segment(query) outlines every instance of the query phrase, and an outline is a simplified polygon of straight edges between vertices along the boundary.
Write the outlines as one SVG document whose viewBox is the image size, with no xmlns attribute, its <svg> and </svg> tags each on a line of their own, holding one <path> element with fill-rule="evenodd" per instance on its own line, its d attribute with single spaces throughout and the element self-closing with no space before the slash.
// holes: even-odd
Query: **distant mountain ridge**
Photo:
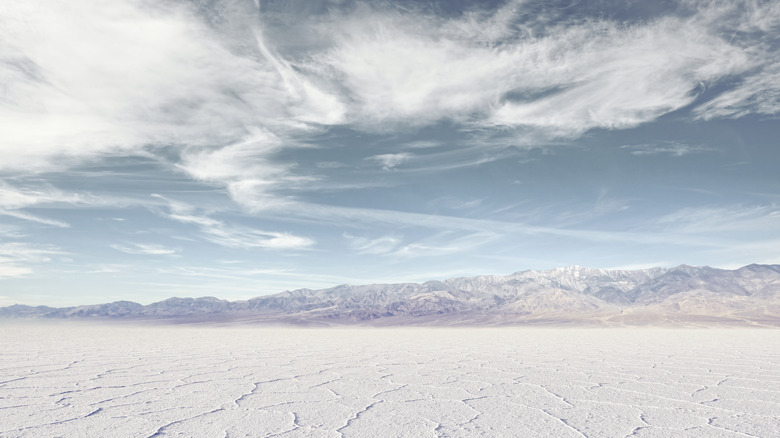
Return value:
<svg viewBox="0 0 780 438">
<path fill-rule="evenodd" d="M 572 266 L 543 271 L 527 270 L 504 276 L 494 275 L 458 278 L 421 283 L 344 285 L 318 290 L 301 289 L 235 302 L 210 297 L 196 298 L 172 298 L 144 306 L 130 301 L 60 308 L 18 305 L 0 308 L 0 317 L 11 318 L 102 319 L 279 323 L 313 324 L 438 325 L 569 324 L 605 325 L 683 324 L 780 326 L 780 265 L 753 265 L 733 270 L 686 266 L 632 270 L 607 270 Z"/>
</svg>

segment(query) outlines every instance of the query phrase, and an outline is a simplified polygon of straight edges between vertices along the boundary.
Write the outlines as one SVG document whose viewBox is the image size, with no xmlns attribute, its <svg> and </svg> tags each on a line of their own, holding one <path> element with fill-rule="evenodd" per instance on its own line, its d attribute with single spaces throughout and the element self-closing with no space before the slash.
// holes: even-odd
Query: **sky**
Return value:
<svg viewBox="0 0 780 438">
<path fill-rule="evenodd" d="M 129 300 L 145 304 L 171 297 L 213 296 L 234 301 L 286 290 L 353 284 L 412 282 L 574 265 L 617 270 L 686 264 L 733 268 L 753 263 L 780 263 L 780 1 L 394 1 L 380 2 L 297 0 L 29 0 L 0 7 L 0 306 L 16 303 L 59 306 Z"/>
</svg>

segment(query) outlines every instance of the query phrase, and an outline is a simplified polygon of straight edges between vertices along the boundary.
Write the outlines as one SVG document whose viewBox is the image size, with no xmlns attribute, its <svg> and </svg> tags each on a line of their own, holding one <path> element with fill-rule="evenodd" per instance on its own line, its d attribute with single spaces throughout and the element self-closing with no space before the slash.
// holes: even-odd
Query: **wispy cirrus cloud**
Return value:
<svg viewBox="0 0 780 438">
<path fill-rule="evenodd" d="M 659 144 L 647 144 L 627 145 L 621 146 L 621 149 L 626 149 L 633 155 L 641 156 L 646 155 L 659 155 L 664 154 L 678 157 L 695 153 L 711 152 L 713 149 L 709 147 L 701 145 L 691 145 L 679 142 L 664 142 Z"/>
<path fill-rule="evenodd" d="M 727 36 L 729 43 L 739 48 L 745 56 L 741 77 L 725 77 L 723 82 L 732 82 L 722 92 L 695 108 L 694 113 L 698 118 L 706 120 L 721 118 L 738 118 L 753 114 L 775 117 L 780 113 L 780 60 L 776 47 L 780 42 L 777 31 L 780 26 L 780 4 L 772 1 L 744 1 L 732 2 L 726 1 L 706 2 L 698 0 L 690 0 L 682 3 L 698 12 L 691 18 L 693 22 L 708 29 L 712 32 Z"/>
<path fill-rule="evenodd" d="M 661 217 L 657 220 L 658 224 L 671 231 L 690 233 L 709 233 L 714 232 L 751 233 L 757 230 L 780 230 L 780 205 L 768 204 L 770 205 L 742 205 L 690 207 L 681 209 Z"/>
<path fill-rule="evenodd" d="M 774 60 L 774 63 L 766 66 L 759 67 L 757 72 L 742 79 L 736 88 L 729 90 L 696 108 L 695 112 L 698 118 L 709 120 L 717 118 L 738 118 L 753 114 L 758 114 L 766 116 L 780 116 L 780 75 L 780 60 Z"/>
<path fill-rule="evenodd" d="M 23 220 L 61 228 L 68 228 L 71 224 L 58 220 L 39 216 L 23 210 L 30 207 L 63 204 L 80 205 L 93 204 L 97 199 L 89 195 L 66 193 L 46 183 L 36 182 L 32 184 L 12 185 L 0 179 L 0 215 L 8 216 Z"/>
<path fill-rule="evenodd" d="M 156 256 L 161 255 L 174 255 L 179 253 L 179 250 L 167 247 L 157 244 L 131 243 L 127 243 L 125 244 L 113 244 L 109 246 L 116 250 L 127 254 L 138 255 L 152 255 Z"/>
<path fill-rule="evenodd" d="M 196 225 L 201 233 L 200 237 L 212 243 L 222 246 L 233 248 L 260 248 L 280 250 L 301 250 L 309 248 L 315 244 L 314 239 L 285 232 L 266 231 L 239 225 L 233 225 L 198 212 L 196 208 L 183 202 L 175 201 L 156 194 L 152 196 L 169 202 L 169 211 L 162 213 L 166 218 L 182 223 Z"/>
<path fill-rule="evenodd" d="M 94 1 L 52 4 L 36 0 L 13 5 L 0 16 L 0 50 L 4 55 L 0 63 L 1 93 L 0 119 L 5 121 L 0 140 L 7 147 L 1 169 L 59 170 L 73 164 L 110 155 L 156 155 L 156 145 L 179 147 L 185 159 L 193 150 L 195 160 L 203 150 L 214 150 L 253 136 L 253 131 L 269 129 L 280 135 L 286 132 L 311 129 L 311 124 L 338 123 L 342 111 L 337 97 L 321 90 L 267 46 L 257 24 L 252 25 L 257 9 L 232 11 L 233 28 L 221 28 L 184 1 L 155 4 L 134 0 L 119 3 Z"/>
<path fill-rule="evenodd" d="M 315 244 L 314 239 L 285 232 L 275 232 L 258 230 L 253 228 L 238 226 L 233 226 L 220 223 L 219 225 L 202 229 L 203 237 L 210 242 L 227 247 L 238 248 L 260 248 L 282 250 L 301 250 L 309 248 Z"/>
<path fill-rule="evenodd" d="M 37 205 L 62 203 L 77 204 L 87 204 L 96 202 L 93 196 L 73 193 L 67 193 L 39 180 L 34 182 L 20 185 L 12 185 L 0 179 L 0 208 L 9 209 L 20 209 Z"/>
<path fill-rule="evenodd" d="M 369 238 L 361 236 L 357 236 L 347 233 L 343 234 L 343 236 L 348 242 L 351 248 L 359 253 L 364 254 L 380 255 L 392 253 L 402 243 L 402 239 L 400 237 L 388 235 L 375 238 Z"/>
<path fill-rule="evenodd" d="M 694 102 L 701 84 L 742 72 L 752 67 L 752 54 L 729 42 L 711 19 L 695 20 L 696 14 L 717 15 L 718 11 L 700 5 L 693 17 L 668 16 L 629 25 L 599 19 L 565 22 L 550 26 L 539 36 L 520 30 L 528 18 L 521 13 L 523 5 L 515 4 L 492 15 L 474 13 L 448 20 L 419 14 L 412 16 L 392 10 L 364 10 L 340 22 L 332 37 L 333 48 L 313 58 L 318 62 L 311 71 L 336 70 L 341 84 L 356 98 L 349 114 L 357 122 L 372 126 L 400 122 L 420 126 L 444 119 L 486 125 L 540 129 L 552 136 L 576 136 L 592 128 L 624 128 L 638 125 Z"/>
<path fill-rule="evenodd" d="M 32 244 L 23 242 L 0 242 L 0 278 L 22 277 L 33 273 L 36 265 L 52 262 L 52 257 L 64 255 L 68 253 L 55 246 L 51 245 Z"/>
<path fill-rule="evenodd" d="M 8 278 L 23 277 L 28 275 L 33 272 L 32 268 L 25 266 L 19 266 L 15 264 L 8 263 L 4 263 L 4 260 L 0 259 L 0 278 Z"/>
<path fill-rule="evenodd" d="M 421 140 L 419 141 L 414 141 L 402 144 L 401 147 L 405 149 L 426 149 L 438 147 L 442 146 L 442 143 L 438 141 L 426 140 Z"/>
<path fill-rule="evenodd" d="M 66 222 L 39 216 L 16 210 L 0 210 L 0 215 L 12 217 L 26 221 L 32 222 L 40 224 L 62 228 L 69 228 L 70 224 Z"/>
<path fill-rule="evenodd" d="M 401 260 L 422 257 L 435 257 L 460 254 L 481 246 L 489 245 L 502 234 L 488 231 L 472 232 L 466 232 L 455 230 L 447 230 L 427 237 L 415 239 L 405 239 L 401 236 L 395 235 L 385 235 L 374 238 L 353 235 L 348 233 L 343 234 L 351 249 L 360 254 L 379 256 L 397 260 Z"/>
<path fill-rule="evenodd" d="M 28 209 L 49 210 L 53 211 L 63 208 L 100 208 L 123 207 L 146 204 L 149 200 L 130 197 L 112 195 L 102 196 L 87 192 L 62 190 L 56 187 L 39 177 L 32 178 L 9 178 L 10 182 L 0 179 L 0 216 L 6 216 L 30 222 L 61 228 L 71 228 L 71 223 L 32 213 Z M 122 218 L 113 218 L 116 222 Z"/>
<path fill-rule="evenodd" d="M 393 170 L 398 166 L 408 161 L 413 158 L 413 154 L 404 152 L 401 153 L 385 154 L 376 155 L 368 158 L 371 161 L 373 161 L 381 165 L 382 169 L 386 171 Z"/>
<path fill-rule="evenodd" d="M 480 232 L 472 233 L 462 233 L 442 232 L 416 242 L 411 242 L 396 249 L 391 255 L 401 258 L 432 257 L 460 254 L 479 247 L 489 245 L 497 239 L 502 237 L 503 233 L 493 232 L 485 230 Z"/>
</svg>

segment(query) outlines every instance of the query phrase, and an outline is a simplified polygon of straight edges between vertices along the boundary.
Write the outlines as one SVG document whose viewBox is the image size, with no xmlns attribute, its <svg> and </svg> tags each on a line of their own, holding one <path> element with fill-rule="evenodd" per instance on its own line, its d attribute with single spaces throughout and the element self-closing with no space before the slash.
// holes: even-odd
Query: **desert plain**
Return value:
<svg viewBox="0 0 780 438">
<path fill-rule="evenodd" d="M 219 437 L 511 437 L 780 437 L 780 331 L 773 329 L 729 328 L 485 328 L 318 328 L 142 325 L 31 322 L 0 323 L 0 437 L 155 437 L 188 436 Z"/>
</svg>

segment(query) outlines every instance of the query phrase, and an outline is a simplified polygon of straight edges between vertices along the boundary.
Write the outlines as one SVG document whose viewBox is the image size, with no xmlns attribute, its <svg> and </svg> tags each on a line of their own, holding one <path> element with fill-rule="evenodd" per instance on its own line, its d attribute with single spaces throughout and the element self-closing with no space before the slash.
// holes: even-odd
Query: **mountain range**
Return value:
<svg viewBox="0 0 780 438">
<path fill-rule="evenodd" d="M 169 322 L 212 322 L 275 323 L 314 325 L 360 324 L 383 325 L 577 325 L 611 326 L 616 325 L 724 325 L 780 326 L 780 265 L 753 265 L 733 270 L 686 266 L 632 270 L 606 270 L 572 266 L 543 271 L 529 270 L 504 276 L 492 275 L 413 283 L 359 285 L 342 285 L 320 290 L 301 289 L 234 302 L 209 297 L 195 298 L 172 298 L 146 305 L 128 301 L 60 308 L 41 306 L 14 305 L 0 308 L 0 318 L 98 319 L 105 320 L 157 320 Z"/>
</svg>

